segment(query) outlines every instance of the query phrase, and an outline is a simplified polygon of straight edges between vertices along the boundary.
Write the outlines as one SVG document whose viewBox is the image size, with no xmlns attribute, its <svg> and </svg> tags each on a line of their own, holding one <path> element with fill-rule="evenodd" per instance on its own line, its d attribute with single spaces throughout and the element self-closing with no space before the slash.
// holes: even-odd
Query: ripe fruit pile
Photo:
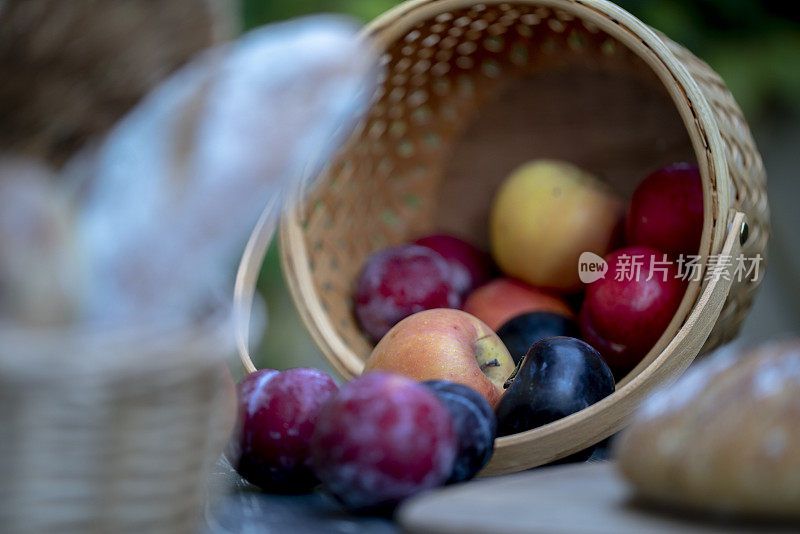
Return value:
<svg viewBox="0 0 800 534">
<path fill-rule="evenodd" d="M 238 385 L 239 427 L 230 440 L 228 455 L 243 478 L 269 491 L 284 493 L 308 492 L 320 483 L 349 509 L 357 511 L 388 511 L 401 500 L 417 492 L 451 482 L 458 482 L 470 479 L 485 465 L 492 453 L 497 424 L 493 410 L 482 396 L 466 386 L 443 381 L 420 383 L 399 374 L 380 372 L 366 374 L 339 389 L 330 377 L 314 369 L 291 369 L 286 371 L 262 370 L 249 375 Z"/>
<path fill-rule="evenodd" d="M 703 217 L 702 186 L 696 165 L 676 164 L 650 174 L 634 193 L 625 221 L 621 201 L 601 182 L 581 169 L 563 162 L 536 161 L 519 168 L 502 185 L 493 203 L 490 224 L 492 257 L 453 235 L 435 235 L 377 252 L 367 259 L 354 294 L 354 313 L 365 334 L 376 343 L 362 376 L 339 389 L 328 375 L 309 369 L 258 371 L 239 383 L 239 432 L 232 438 L 228 453 L 244 478 L 272 492 L 308 491 L 320 483 L 350 510 L 383 511 L 421 490 L 472 478 L 490 460 L 495 438 L 537 428 L 584 409 L 615 392 L 615 380 L 633 369 L 663 334 L 683 298 L 685 287 L 674 262 L 675 255 L 698 253 Z M 605 258 L 609 269 L 598 280 L 582 285 L 577 262 L 585 251 Z M 636 257 L 641 271 L 620 276 L 618 271 Z M 505 277 L 494 277 L 494 259 Z"/>
<path fill-rule="evenodd" d="M 681 303 L 687 285 L 678 270 L 677 256 L 698 254 L 703 218 L 702 182 L 697 166 L 681 162 L 662 168 L 645 178 L 634 193 L 626 217 L 622 201 L 606 185 L 582 169 L 563 161 L 541 160 L 525 164 L 512 173 L 500 187 L 493 202 L 489 223 L 492 257 L 458 238 L 438 235 L 376 253 L 367 260 L 358 283 L 353 309 L 366 334 L 377 343 L 364 369 L 397 372 L 418 380 L 448 380 L 470 386 L 485 397 L 497 410 L 500 435 L 532 429 L 593 404 L 614 391 L 614 377 L 620 378 L 635 368 L 663 334 Z M 581 283 L 579 259 L 587 252 L 606 260 L 608 268 L 604 275 L 588 284 Z M 489 279 L 494 270 L 493 259 L 505 277 Z M 442 305 L 444 294 L 457 304 Z M 424 266 L 418 266 L 418 256 L 427 258 Z M 505 384 L 516 365 L 513 381 Z"/>
</svg>

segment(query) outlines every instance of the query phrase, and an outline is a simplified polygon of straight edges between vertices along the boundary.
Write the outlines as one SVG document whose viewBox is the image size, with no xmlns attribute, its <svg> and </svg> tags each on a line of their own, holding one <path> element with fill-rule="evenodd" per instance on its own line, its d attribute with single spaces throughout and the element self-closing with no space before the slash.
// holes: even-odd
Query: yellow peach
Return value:
<svg viewBox="0 0 800 534">
<path fill-rule="evenodd" d="M 537 160 L 525 164 L 515 170 L 502 185 L 494 198 L 490 218 L 490 234 L 492 253 L 496 262 L 507 275 L 518 278 L 535 286 L 571 292 L 580 288 L 578 261 L 580 254 L 587 251 L 603 256 L 607 254 L 613 244 L 623 216 L 623 203 L 607 186 L 592 175 L 570 163 L 554 160 Z"/>
</svg>

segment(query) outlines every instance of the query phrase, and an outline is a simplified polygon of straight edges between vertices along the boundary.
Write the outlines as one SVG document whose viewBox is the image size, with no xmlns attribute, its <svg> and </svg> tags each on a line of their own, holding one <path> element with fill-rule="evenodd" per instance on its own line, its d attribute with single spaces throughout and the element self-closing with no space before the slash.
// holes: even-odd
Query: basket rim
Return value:
<svg viewBox="0 0 800 534">
<path fill-rule="evenodd" d="M 377 44 L 379 51 L 419 21 L 430 19 L 440 13 L 475 5 L 526 4 L 559 9 L 596 25 L 642 59 L 658 77 L 679 113 L 692 143 L 703 180 L 704 224 L 699 253 L 704 256 L 741 249 L 738 228 L 731 225 L 745 223 L 745 214 L 729 210 L 732 184 L 721 134 L 709 102 L 687 68 L 669 46 L 669 40 L 620 7 L 606 0 L 489 0 L 477 3 L 470 0 L 411 0 L 390 10 L 373 21 L 362 31 L 362 38 Z M 496 455 L 482 474 L 498 474 L 560 458 L 599 441 L 621 429 L 641 398 L 659 385 L 677 378 L 694 359 L 709 336 L 733 284 L 723 281 L 691 282 L 678 311 L 659 341 L 637 367 L 617 384 L 615 393 L 591 407 L 539 428 L 497 439 Z M 325 358 L 342 377 L 349 379 L 360 374 L 365 362 L 344 342 L 321 305 L 310 268 L 302 221 L 305 189 L 314 177 L 306 177 L 286 195 L 279 229 L 281 261 L 286 282 L 302 321 Z M 560 443 L 568 432 L 573 439 L 572 447 L 545 458 L 546 444 Z M 515 461 L 511 454 L 537 455 L 535 460 Z M 590 430 L 586 435 L 576 435 L 572 429 L 578 424 Z M 533 452 L 524 446 L 534 439 L 543 445 Z M 251 361 L 242 357 L 246 369 L 254 368 Z"/>
<path fill-rule="evenodd" d="M 514 0 L 518 4 L 528 4 L 566 10 L 583 19 L 590 19 L 631 50 L 647 62 L 667 89 L 682 118 L 697 157 L 703 179 L 704 225 L 700 253 L 704 255 L 720 251 L 727 231 L 726 221 L 731 214 L 722 212 L 721 206 L 728 206 L 730 178 L 721 135 L 709 104 L 696 82 L 659 35 L 636 17 L 607 0 Z M 286 197 L 280 223 L 281 260 L 285 279 L 302 320 L 326 359 L 340 375 L 348 379 L 360 374 L 364 362 L 341 338 L 321 307 L 308 264 L 308 256 L 302 230 L 303 189 L 314 177 L 306 177 Z M 394 7 L 368 24 L 362 32 L 362 38 L 375 43 L 380 50 L 420 20 L 426 20 L 442 12 L 477 5 L 473 0 L 412 0 Z M 701 282 L 692 282 L 674 319 L 652 351 L 634 371 L 619 384 L 624 385 L 640 371 L 651 364 L 683 326 L 685 319 L 696 305 L 701 286 Z M 510 3 L 506 0 L 487 0 L 479 3 L 485 5 Z"/>
</svg>

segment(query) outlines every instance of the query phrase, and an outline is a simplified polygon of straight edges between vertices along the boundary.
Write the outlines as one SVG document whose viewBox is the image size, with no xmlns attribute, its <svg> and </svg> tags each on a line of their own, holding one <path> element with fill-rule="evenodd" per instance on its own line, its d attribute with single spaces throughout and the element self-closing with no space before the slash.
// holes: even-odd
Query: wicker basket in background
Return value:
<svg viewBox="0 0 800 534">
<path fill-rule="evenodd" d="M 186 534 L 198 532 L 206 494 L 207 476 L 227 440 L 232 424 L 233 385 L 225 365 L 234 348 L 228 320 L 173 328 L 162 325 L 116 332 L 81 333 L 70 329 L 26 332 L 0 324 L 0 530 L 4 533 L 147 533 Z"/>
<path fill-rule="evenodd" d="M 400 5 L 370 24 L 365 35 L 381 49 L 384 74 L 367 117 L 326 170 L 291 198 L 281 226 L 282 258 L 288 284 L 307 327 L 328 360 L 344 377 L 358 376 L 372 347 L 357 325 L 351 307 L 354 282 L 370 252 L 436 231 L 452 232 L 485 247 L 488 209 L 495 188 L 516 165 L 538 157 L 565 159 L 596 173 L 628 198 L 640 180 L 657 167 L 677 160 L 697 160 L 703 179 L 705 219 L 700 254 L 763 255 L 769 233 L 764 167 L 744 118 L 720 77 L 691 53 L 615 5 L 603 0 L 519 0 L 511 2 L 456 0 L 417 0 Z M 671 325 L 641 364 L 618 384 L 616 394 L 578 413 L 531 431 L 498 439 L 495 454 L 485 473 L 514 471 L 556 460 L 617 432 L 645 394 L 681 373 L 698 354 L 731 339 L 736 333 L 759 283 L 721 279 L 692 282 Z M 242 260 L 236 297 L 247 302 L 262 260 L 270 225 L 260 223 Z M 244 347 L 242 353 L 245 367 L 254 369 Z"/>
</svg>

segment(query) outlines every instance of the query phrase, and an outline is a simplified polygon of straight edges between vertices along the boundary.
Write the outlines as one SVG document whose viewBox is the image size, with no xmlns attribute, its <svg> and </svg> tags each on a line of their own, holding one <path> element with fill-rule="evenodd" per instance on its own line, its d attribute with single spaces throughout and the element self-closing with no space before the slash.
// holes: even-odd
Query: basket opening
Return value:
<svg viewBox="0 0 800 534">
<path fill-rule="evenodd" d="M 486 245 L 485 215 L 495 189 L 507 172 L 522 161 L 539 157 L 565 158 L 599 175 L 626 198 L 647 172 L 667 162 L 696 159 L 703 175 L 705 218 L 700 254 L 717 254 L 736 241 L 728 229 L 747 221 L 751 233 L 742 250 L 747 258 L 764 252 L 769 229 L 763 165 L 741 112 L 718 75 L 684 48 L 652 30 L 607 0 L 491 0 L 477 5 L 468 0 L 412 0 L 384 14 L 367 28 L 380 50 L 386 69 L 366 118 L 321 175 L 298 194 L 302 202 L 288 204 L 281 228 L 282 258 L 289 287 L 306 325 L 327 359 L 346 379 L 360 374 L 372 347 L 357 325 L 351 307 L 352 291 L 365 260 L 372 252 L 435 231 L 448 231 Z M 542 427 L 498 439 L 486 475 L 531 468 L 565 456 L 598 442 L 619 430 L 643 396 L 682 371 L 700 351 L 714 347 L 734 336 L 759 283 L 707 284 L 692 282 L 673 321 L 641 364 L 618 383 L 616 392 L 590 407 Z"/>
<path fill-rule="evenodd" d="M 406 27 L 373 25 L 377 42 L 386 50 L 381 59 L 385 69 L 368 115 L 308 193 L 300 218 L 317 308 L 303 310 L 317 326 L 312 329 L 331 363 L 347 377 L 359 374 L 373 346 L 358 328 L 351 307 L 351 293 L 367 255 L 384 247 L 408 241 L 432 231 L 449 231 L 486 247 L 487 215 L 494 190 L 513 167 L 535 157 L 567 159 L 606 179 L 622 195 L 628 196 L 645 175 L 659 166 L 674 161 L 695 159 L 690 137 L 675 106 L 658 77 L 642 59 L 604 31 L 564 11 L 528 4 L 503 3 L 434 12 L 427 18 Z M 687 313 L 692 301 L 687 298 L 678 315 Z"/>
</svg>

